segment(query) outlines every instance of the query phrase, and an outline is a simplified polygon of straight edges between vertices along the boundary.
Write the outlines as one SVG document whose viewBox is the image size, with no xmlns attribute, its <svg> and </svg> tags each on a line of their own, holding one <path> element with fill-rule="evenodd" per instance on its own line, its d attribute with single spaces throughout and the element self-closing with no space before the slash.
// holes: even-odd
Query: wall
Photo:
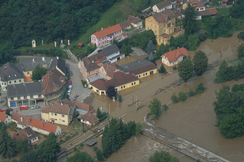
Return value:
<svg viewBox="0 0 244 162">
<path fill-rule="evenodd" d="M 31 139 L 31 143 L 33 143 L 37 141 L 38 141 L 38 136 L 36 137 Z"/>
<path fill-rule="evenodd" d="M 128 83 L 124 84 L 125 85 L 121 85 L 117 87 L 116 86 L 117 91 L 119 91 L 133 87 L 140 84 L 139 78 L 138 80 Z"/>
<path fill-rule="evenodd" d="M 55 135 L 57 135 L 61 134 L 61 129 L 58 125 L 57 128 L 55 132 Z"/>
<path fill-rule="evenodd" d="M 170 63 L 168 60 L 168 58 L 164 56 L 162 56 L 162 63 L 170 67 L 173 66 L 177 65 L 179 63 L 183 60 L 183 55 L 180 55 L 178 58 L 178 60 Z"/>
<path fill-rule="evenodd" d="M 32 76 L 32 71 L 27 71 L 23 72 L 24 74 L 24 76 Z"/>
<path fill-rule="evenodd" d="M 48 121 L 53 122 L 56 124 L 58 124 L 68 126 L 70 121 L 70 119 L 69 115 L 66 115 L 57 113 L 49 112 L 48 114 Z M 64 117 L 61 116 L 64 115 Z M 43 116 L 46 117 L 47 117 L 47 116 Z"/>
<path fill-rule="evenodd" d="M 20 78 L 20 79 L 11 80 L 7 81 L 0 81 L 0 85 L 1 85 L 3 91 L 7 91 L 7 85 L 11 85 L 24 83 L 24 78 Z"/>
<path fill-rule="evenodd" d="M 144 72 L 136 75 L 136 77 L 140 78 L 138 79 L 143 78 L 149 76 L 150 76 L 150 72 L 153 71 L 153 74 L 156 74 L 157 73 L 157 69 L 158 68 L 147 71 Z"/>
</svg>

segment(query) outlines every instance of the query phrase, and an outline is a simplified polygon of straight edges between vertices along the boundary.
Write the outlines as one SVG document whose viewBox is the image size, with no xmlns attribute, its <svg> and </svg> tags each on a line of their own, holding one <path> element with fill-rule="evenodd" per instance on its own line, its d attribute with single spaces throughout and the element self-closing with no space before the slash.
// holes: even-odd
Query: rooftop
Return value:
<svg viewBox="0 0 244 162">
<path fill-rule="evenodd" d="M 97 32 L 93 33 L 93 35 L 95 35 L 97 39 L 108 35 L 111 34 L 112 34 L 123 29 L 121 28 L 120 24 L 116 24 L 116 25 L 103 29 Z"/>
<path fill-rule="evenodd" d="M 86 57 L 85 56 L 82 60 L 85 67 L 88 73 L 89 72 L 93 70 L 97 70 L 95 69 L 101 68 L 94 62 L 93 62 Z"/>
<path fill-rule="evenodd" d="M 127 20 L 128 21 L 121 22 L 120 25 L 122 29 L 122 30 L 126 30 L 127 27 L 131 26 L 131 23 Z"/>
<path fill-rule="evenodd" d="M 7 116 L 8 115 L 2 112 L 0 112 L 0 121 L 4 122 L 5 118 L 6 119 Z"/>
<path fill-rule="evenodd" d="M 26 127 L 26 128 L 14 133 L 12 136 L 12 139 L 21 140 L 27 139 L 30 140 L 36 137 L 37 137 L 37 135 L 30 127 Z"/>
<path fill-rule="evenodd" d="M 129 15 L 129 18 L 128 16 L 127 21 L 132 22 L 130 23 L 136 24 L 140 21 L 142 20 L 138 17 L 134 17 L 136 16 Z"/>
<path fill-rule="evenodd" d="M 14 63 L 10 62 L 6 63 L 0 68 L 0 75 L 1 81 L 6 81 L 18 79 L 24 78 L 24 74 L 23 73 Z"/>
<path fill-rule="evenodd" d="M 104 55 L 108 57 L 109 56 L 120 51 L 116 44 L 112 44 L 112 45 L 106 47 L 100 50 L 102 50 L 104 54 Z"/>
<path fill-rule="evenodd" d="M 159 8 L 158 9 L 166 8 L 164 7 L 166 7 L 170 5 L 171 5 L 171 0 L 165 0 L 155 5 Z"/>
<path fill-rule="evenodd" d="M 169 16 L 161 12 L 160 13 L 154 14 L 153 17 L 157 22 L 157 23 L 161 24 L 159 23 L 167 23 L 169 19 L 170 21 L 171 18 Z"/>
<path fill-rule="evenodd" d="M 50 113 L 48 112 L 56 113 L 60 114 L 69 115 L 70 109 L 69 105 L 62 102 L 61 103 L 59 102 L 54 102 L 54 103 L 48 106 L 41 110 L 42 113 Z"/>
<path fill-rule="evenodd" d="M 93 114 L 89 112 L 84 115 L 81 115 L 76 118 L 81 119 L 86 121 L 89 121 L 91 123 L 95 123 L 99 121 L 99 119 Z"/>
<path fill-rule="evenodd" d="M 8 98 L 15 97 L 28 96 L 37 95 L 41 95 L 43 91 L 43 82 L 39 81 L 41 82 L 32 82 L 20 84 L 10 85 L 7 86 L 7 96 Z"/>
<path fill-rule="evenodd" d="M 170 62 L 170 63 L 175 61 L 179 59 L 177 58 L 181 55 L 185 55 L 187 58 L 189 55 L 189 54 L 187 50 L 183 47 L 177 49 L 176 50 L 170 51 L 164 54 L 163 55 L 167 57 L 169 62 Z"/>
</svg>

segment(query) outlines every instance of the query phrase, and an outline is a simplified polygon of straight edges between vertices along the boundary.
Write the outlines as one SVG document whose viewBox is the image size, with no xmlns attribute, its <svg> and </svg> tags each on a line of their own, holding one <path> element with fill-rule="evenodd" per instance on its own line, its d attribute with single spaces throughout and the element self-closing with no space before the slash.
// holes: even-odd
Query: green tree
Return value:
<svg viewBox="0 0 244 162">
<path fill-rule="evenodd" d="M 154 58 L 152 52 L 151 52 L 149 56 L 149 61 L 153 62 L 154 60 Z"/>
<path fill-rule="evenodd" d="M 200 42 L 199 35 L 198 33 L 195 33 L 188 36 L 187 46 L 188 50 L 193 51 L 195 51 L 197 47 Z"/>
<path fill-rule="evenodd" d="M 193 65 L 190 59 L 182 59 L 184 60 L 180 62 L 178 66 L 179 76 L 182 77 L 186 82 L 193 74 Z"/>
<path fill-rule="evenodd" d="M 169 108 L 167 104 L 165 104 L 163 105 L 164 111 L 168 110 L 168 108 Z"/>
<path fill-rule="evenodd" d="M 118 96 L 118 101 L 121 102 L 122 102 L 122 97 L 120 93 Z"/>
<path fill-rule="evenodd" d="M 147 46 L 147 53 L 153 53 L 156 49 L 152 41 L 153 40 L 150 40 Z"/>
<path fill-rule="evenodd" d="M 5 113 L 8 115 L 10 115 L 10 110 L 8 108 Z"/>
<path fill-rule="evenodd" d="M 162 73 L 167 74 L 167 72 L 163 64 L 160 66 L 159 73 Z"/>
<path fill-rule="evenodd" d="M 161 103 L 157 98 L 153 98 L 152 102 L 151 100 L 149 106 L 152 117 L 152 121 L 153 120 L 157 119 L 161 112 L 160 111 L 161 107 Z"/>
<path fill-rule="evenodd" d="M 239 38 L 243 40 L 244 40 L 244 32 L 240 32 L 238 35 L 238 39 Z"/>
<path fill-rule="evenodd" d="M 96 111 L 97 115 L 96 113 L 97 118 L 99 118 L 99 120 L 102 116 L 102 112 L 101 114 L 100 108 L 97 108 L 97 113 Z"/>
<path fill-rule="evenodd" d="M 114 97 L 117 95 L 117 91 L 116 91 L 114 86 L 109 86 L 107 89 L 106 93 L 108 97 L 112 99 Z"/>
<path fill-rule="evenodd" d="M 15 141 L 16 145 L 16 151 L 21 152 L 23 154 L 27 153 L 30 149 L 30 146 L 27 139 L 23 139 L 25 140 L 17 140 Z"/>
<path fill-rule="evenodd" d="M 57 153 L 61 152 L 60 151 L 60 147 L 58 142 L 57 144 L 57 138 L 54 133 L 50 133 L 45 141 L 43 142 L 39 145 L 38 146 L 36 152 L 40 158 L 43 162 L 57 161 Z"/>
<path fill-rule="evenodd" d="M 4 127 L 5 126 L 2 126 L 0 132 L 0 154 L 1 154 L 3 158 L 11 158 L 15 156 L 15 145 L 14 141 L 13 141 Z"/>
<path fill-rule="evenodd" d="M 239 0 L 235 0 L 234 3 L 230 9 L 230 15 L 231 17 L 240 19 L 244 20 L 244 9 L 243 11 L 244 5 L 244 1 Z"/>
<path fill-rule="evenodd" d="M 140 123 L 139 122 L 136 124 L 136 128 L 135 135 L 138 136 L 139 136 L 142 130 L 142 127 Z"/>
<path fill-rule="evenodd" d="M 104 161 L 105 160 L 103 155 L 100 149 L 98 148 L 96 148 L 96 154 L 97 160 L 102 161 Z"/>
<path fill-rule="evenodd" d="M 179 97 L 177 98 L 181 101 L 185 101 L 187 99 L 187 95 L 183 92 L 179 92 Z"/>
<path fill-rule="evenodd" d="M 37 152 L 32 151 L 27 154 L 23 154 L 23 157 L 22 155 L 19 162 L 41 162 L 41 161 L 36 153 Z"/>
<path fill-rule="evenodd" d="M 13 45 L 9 42 L 5 42 L 7 43 L 2 43 L 4 44 L 0 45 L 0 65 L 3 64 L 8 63 L 6 62 L 14 61 L 13 54 Z"/>
<path fill-rule="evenodd" d="M 174 92 L 173 95 L 171 97 L 172 102 L 174 103 L 178 103 L 180 101 L 176 94 Z"/>
<path fill-rule="evenodd" d="M 224 60 L 223 60 L 220 65 L 219 68 L 219 69 L 216 74 L 215 82 L 217 83 L 221 83 L 226 81 L 227 80 L 228 80 L 227 72 L 228 70 L 228 65 L 226 61 Z"/>
<path fill-rule="evenodd" d="M 194 92 L 198 93 L 202 93 L 206 88 L 206 86 L 205 88 L 203 83 L 199 83 L 199 85 L 198 83 L 195 89 L 196 91 Z"/>
<path fill-rule="evenodd" d="M 37 65 L 33 71 L 32 74 L 32 79 L 35 83 L 36 82 L 42 78 L 42 76 L 46 74 L 47 69 L 40 67 L 40 65 Z"/>
<path fill-rule="evenodd" d="M 242 45 L 239 45 L 237 52 L 238 52 L 238 57 L 240 60 L 243 56 L 244 58 L 244 44 L 240 44 Z"/>
<path fill-rule="evenodd" d="M 196 75 L 201 76 L 207 69 L 208 63 L 208 59 L 204 52 L 200 50 L 201 51 L 196 51 L 194 56 L 193 61 L 194 71 L 198 74 Z"/>
<path fill-rule="evenodd" d="M 164 53 L 169 52 L 169 47 L 170 49 L 169 45 L 167 45 L 161 44 L 158 51 L 154 54 L 154 58 L 155 60 L 160 59 L 160 58 Z"/>
<path fill-rule="evenodd" d="M 152 155 L 149 159 L 149 162 L 179 162 L 179 159 L 170 155 L 169 152 L 162 151 L 160 152 L 156 151 L 153 156 Z"/>
<path fill-rule="evenodd" d="M 183 26 L 185 30 L 185 33 L 189 35 L 198 32 L 198 27 L 195 17 L 195 9 L 196 8 L 192 7 L 189 3 L 188 6 L 185 11 L 185 17 L 183 19 Z"/>
<path fill-rule="evenodd" d="M 90 156 L 92 155 L 90 155 L 86 152 L 76 152 L 74 156 L 70 157 L 67 158 L 66 162 L 92 162 L 95 160 Z"/>
</svg>

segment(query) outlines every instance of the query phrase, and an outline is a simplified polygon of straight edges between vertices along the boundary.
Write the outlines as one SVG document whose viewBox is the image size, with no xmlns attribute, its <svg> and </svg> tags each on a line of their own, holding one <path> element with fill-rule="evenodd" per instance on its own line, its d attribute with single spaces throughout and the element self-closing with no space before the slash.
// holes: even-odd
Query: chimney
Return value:
<svg viewBox="0 0 244 162">
<path fill-rule="evenodd" d="M 103 30 L 103 27 L 100 29 Z"/>
<path fill-rule="evenodd" d="M 35 63 L 34 57 L 33 59 L 33 63 Z"/>
<path fill-rule="evenodd" d="M 42 61 L 45 61 L 45 57 L 42 57 Z"/>
<path fill-rule="evenodd" d="M 63 102 L 61 102 L 61 105 L 63 105 Z"/>
<path fill-rule="evenodd" d="M 21 122 L 23 121 L 23 117 L 20 118 Z"/>
</svg>

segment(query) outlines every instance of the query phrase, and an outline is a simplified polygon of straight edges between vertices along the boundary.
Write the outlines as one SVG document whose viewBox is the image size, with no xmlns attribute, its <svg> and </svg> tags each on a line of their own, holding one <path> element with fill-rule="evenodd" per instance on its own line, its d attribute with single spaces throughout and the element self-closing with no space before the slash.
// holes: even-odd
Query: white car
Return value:
<svg viewBox="0 0 244 162">
<path fill-rule="evenodd" d="M 36 109 L 40 107 L 39 105 L 33 105 L 32 107 L 31 105 L 31 110 Z"/>
<path fill-rule="evenodd" d="M 71 90 L 73 87 L 72 85 L 69 85 L 68 88 L 69 89 Z"/>
</svg>

